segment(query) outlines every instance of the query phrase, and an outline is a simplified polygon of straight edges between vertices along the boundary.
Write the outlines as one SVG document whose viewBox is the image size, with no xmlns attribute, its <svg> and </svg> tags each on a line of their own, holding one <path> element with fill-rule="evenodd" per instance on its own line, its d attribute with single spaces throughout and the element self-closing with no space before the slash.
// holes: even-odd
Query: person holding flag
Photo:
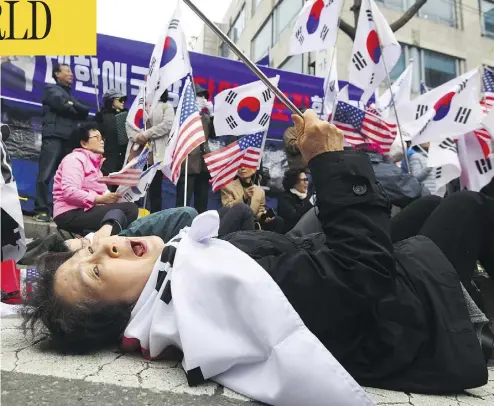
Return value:
<svg viewBox="0 0 494 406">
<path fill-rule="evenodd" d="M 105 184 L 100 181 L 103 177 L 101 167 L 103 162 L 104 142 L 101 134 L 97 128 L 96 123 L 88 123 L 80 126 L 73 134 L 71 140 L 76 148 L 63 159 L 55 175 L 53 187 L 54 213 L 54 220 L 59 228 L 80 234 L 84 231 L 94 231 L 98 229 L 104 216 L 111 210 L 117 209 L 122 211 L 127 220 L 128 224 L 137 219 L 138 213 L 138 207 L 133 203 L 117 203 L 120 198 L 118 194 L 110 192 Z"/>
</svg>

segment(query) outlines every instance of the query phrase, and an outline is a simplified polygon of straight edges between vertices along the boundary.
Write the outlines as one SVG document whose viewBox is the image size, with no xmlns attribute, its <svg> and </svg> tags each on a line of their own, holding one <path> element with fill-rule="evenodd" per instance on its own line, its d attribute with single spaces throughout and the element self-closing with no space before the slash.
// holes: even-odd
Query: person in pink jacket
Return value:
<svg viewBox="0 0 494 406">
<path fill-rule="evenodd" d="M 129 224 L 138 217 L 138 207 L 133 203 L 116 203 L 121 196 L 110 192 L 105 184 L 98 182 L 102 176 L 101 167 L 103 162 L 104 140 L 95 123 L 89 123 L 81 126 L 73 133 L 72 140 L 76 148 L 62 160 L 55 175 L 53 187 L 54 215 L 54 220 L 59 228 L 73 232 L 77 232 L 98 230 L 104 217 L 110 210 L 119 209 L 123 211 Z"/>
</svg>

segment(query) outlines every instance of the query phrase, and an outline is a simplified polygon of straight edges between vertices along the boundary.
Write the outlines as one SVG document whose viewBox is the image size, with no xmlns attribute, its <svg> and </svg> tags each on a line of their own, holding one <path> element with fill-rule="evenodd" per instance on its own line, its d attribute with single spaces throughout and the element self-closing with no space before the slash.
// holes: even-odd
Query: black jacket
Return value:
<svg viewBox="0 0 494 406">
<path fill-rule="evenodd" d="M 290 192 L 285 191 L 279 196 L 278 205 L 278 215 L 284 219 L 284 233 L 290 231 L 297 223 L 304 214 L 313 207 L 312 203 L 310 201 L 308 196 L 303 200 L 294 194 Z"/>
<path fill-rule="evenodd" d="M 42 102 L 43 107 L 42 132 L 42 137 L 54 137 L 69 140 L 74 129 L 76 129 L 78 122 L 87 118 L 89 112 L 88 108 L 72 96 L 70 87 L 63 86 L 58 83 L 54 85 L 48 85 L 44 88 Z"/>
<path fill-rule="evenodd" d="M 264 231 L 232 233 L 224 238 L 252 257 L 272 276 L 307 326 L 356 380 L 363 385 L 403 391 L 434 393 L 453 392 L 483 385 L 487 382 L 487 369 L 480 346 L 466 308 L 458 275 L 444 255 L 432 241 L 423 236 L 414 237 L 392 246 L 390 235 L 389 203 L 376 179 L 368 157 L 364 153 L 345 151 L 320 154 L 309 163 L 316 189 L 319 216 L 324 232 L 296 239 Z"/>
<path fill-rule="evenodd" d="M 119 153 L 119 145 L 117 125 L 116 117 L 115 117 L 117 113 L 123 113 L 127 111 L 126 109 L 118 111 L 114 109 L 108 109 L 104 108 L 96 114 L 95 119 L 98 125 L 100 131 L 105 141 L 105 154 Z"/>
</svg>

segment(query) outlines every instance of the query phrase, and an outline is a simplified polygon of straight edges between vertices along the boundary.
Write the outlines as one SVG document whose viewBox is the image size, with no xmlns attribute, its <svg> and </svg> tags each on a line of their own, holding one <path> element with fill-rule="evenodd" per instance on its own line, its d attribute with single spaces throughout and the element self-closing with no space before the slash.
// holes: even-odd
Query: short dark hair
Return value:
<svg viewBox="0 0 494 406">
<path fill-rule="evenodd" d="M 54 288 L 55 275 L 60 266 L 74 255 L 74 252 L 49 252 L 41 256 L 37 264 L 38 280 L 31 296 L 24 306 L 22 313 L 24 320 L 23 326 L 26 334 L 29 329 L 34 336 L 37 332 L 48 334 L 54 348 L 63 353 L 80 354 L 98 350 L 108 346 L 118 344 L 129 321 L 133 305 L 125 304 L 110 304 L 94 301 L 87 301 L 76 304 L 67 303 L 55 293 Z"/>
<path fill-rule="evenodd" d="M 65 63 L 56 63 L 53 67 L 52 72 L 52 76 L 55 81 L 56 82 L 57 82 L 57 78 L 56 73 L 60 73 L 62 69 L 63 66 L 69 67 L 70 69 L 70 65 L 69 65 Z"/>
<path fill-rule="evenodd" d="M 300 175 L 301 173 L 305 173 L 305 170 L 292 168 L 293 169 L 289 169 L 284 173 L 284 177 L 282 183 L 284 190 L 288 192 L 294 187 L 299 180 L 300 179 Z"/>
<path fill-rule="evenodd" d="M 164 103 L 168 102 L 169 96 L 169 94 L 168 89 L 165 89 L 165 90 L 160 97 L 160 101 Z"/>
<path fill-rule="evenodd" d="M 97 123 L 89 121 L 79 124 L 76 128 L 72 133 L 70 139 L 70 147 L 73 149 L 81 147 L 81 142 L 83 141 L 87 142 L 89 139 L 90 131 L 99 131 L 99 127 Z"/>
</svg>

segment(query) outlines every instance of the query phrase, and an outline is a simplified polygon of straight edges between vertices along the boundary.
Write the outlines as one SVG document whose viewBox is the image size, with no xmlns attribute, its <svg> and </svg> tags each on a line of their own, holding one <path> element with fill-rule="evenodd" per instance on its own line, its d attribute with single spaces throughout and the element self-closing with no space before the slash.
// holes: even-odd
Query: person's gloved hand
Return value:
<svg viewBox="0 0 494 406">
<path fill-rule="evenodd" d="M 303 114 L 303 118 L 297 115 L 291 115 L 295 125 L 295 129 L 297 136 L 297 143 L 304 159 L 308 163 L 316 156 L 322 153 L 332 151 L 343 151 L 344 147 L 344 133 L 334 125 L 320 119 L 313 110 L 309 109 Z"/>
</svg>

